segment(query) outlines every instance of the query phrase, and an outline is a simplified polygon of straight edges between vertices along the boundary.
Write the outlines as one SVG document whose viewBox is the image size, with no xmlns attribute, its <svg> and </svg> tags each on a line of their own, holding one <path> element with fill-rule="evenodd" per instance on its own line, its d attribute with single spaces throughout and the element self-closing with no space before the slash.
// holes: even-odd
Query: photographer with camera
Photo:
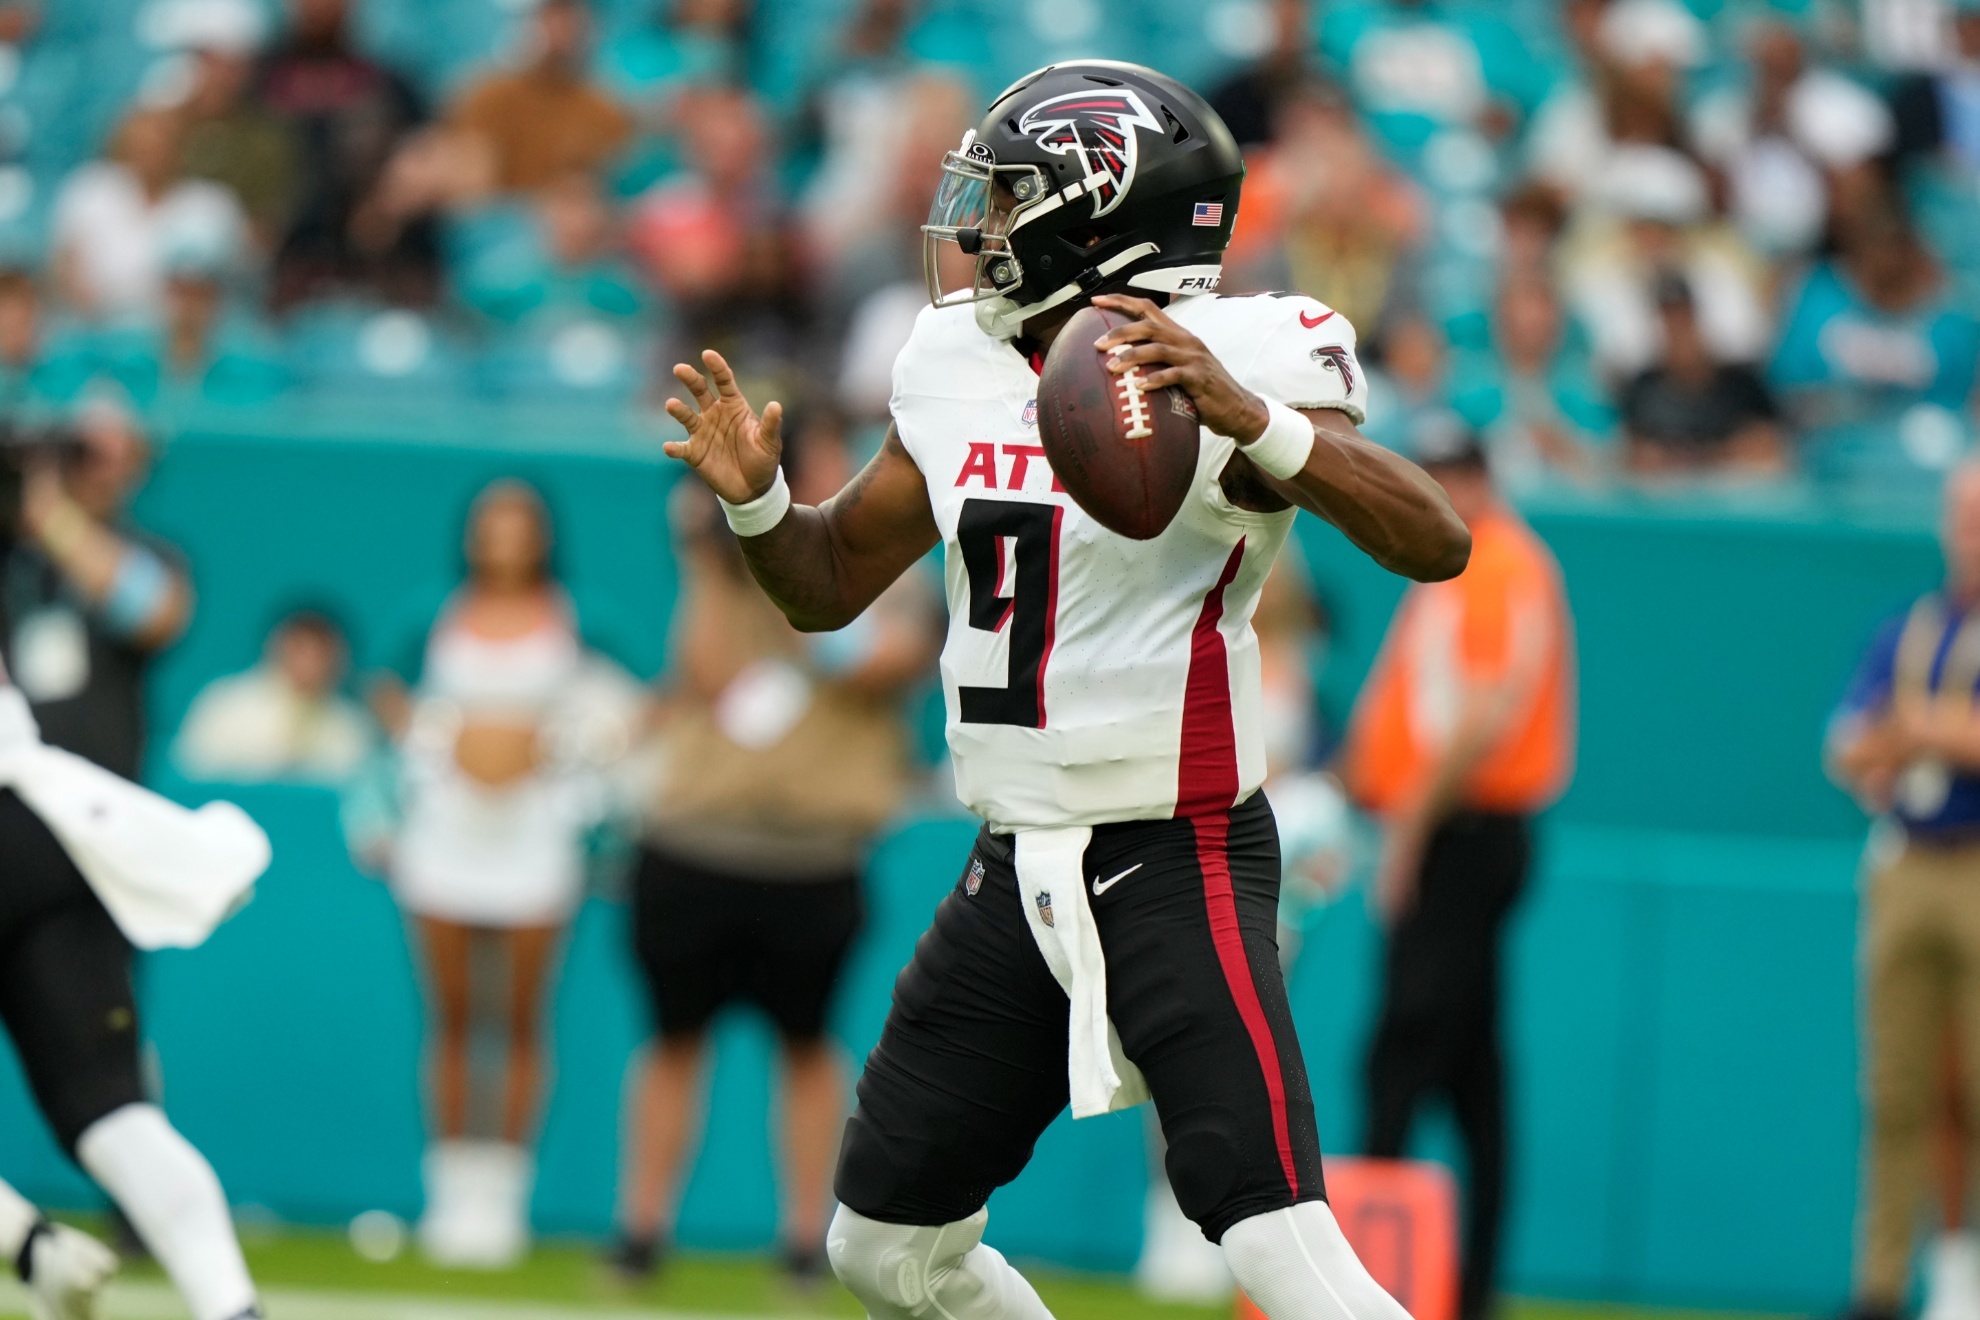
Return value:
<svg viewBox="0 0 1980 1320">
<path fill-rule="evenodd" d="M 99 395 L 80 406 L 70 426 L 14 435 L 1 454 L 0 504 L 12 512 L 11 526 L 0 526 L 0 654 L 31 706 L 47 740 L 127 778 L 137 778 L 144 747 L 142 675 L 150 657 L 181 635 L 190 617 L 191 588 L 172 550 L 126 525 L 126 507 L 148 473 L 151 447 L 136 420 L 122 404 Z"/>
</svg>

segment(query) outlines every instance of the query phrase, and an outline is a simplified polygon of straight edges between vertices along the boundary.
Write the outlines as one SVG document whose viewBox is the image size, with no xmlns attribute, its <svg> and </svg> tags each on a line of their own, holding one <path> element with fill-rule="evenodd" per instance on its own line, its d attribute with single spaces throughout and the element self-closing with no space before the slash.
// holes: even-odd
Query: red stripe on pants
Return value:
<svg viewBox="0 0 1980 1320">
<path fill-rule="evenodd" d="M 1209 925 L 1223 975 L 1261 1066 L 1271 1108 L 1275 1141 L 1290 1192 L 1295 1199 L 1299 1196 L 1299 1182 L 1291 1143 L 1284 1081 L 1275 1038 L 1257 990 L 1241 931 L 1228 859 L 1228 815 L 1221 812 L 1193 819 L 1198 860 L 1203 879 Z"/>
</svg>

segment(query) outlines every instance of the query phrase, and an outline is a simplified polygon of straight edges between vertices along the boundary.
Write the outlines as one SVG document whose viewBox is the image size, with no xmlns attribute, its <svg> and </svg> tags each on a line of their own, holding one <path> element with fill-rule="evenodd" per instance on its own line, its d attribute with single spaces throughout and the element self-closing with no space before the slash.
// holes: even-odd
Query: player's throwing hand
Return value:
<svg viewBox="0 0 1980 1320">
<path fill-rule="evenodd" d="M 667 442 L 663 447 L 667 456 L 686 461 L 718 496 L 732 504 L 744 504 L 764 494 L 773 484 L 781 453 L 782 405 L 772 401 L 759 417 L 739 390 L 732 370 L 719 353 L 709 349 L 701 355 L 708 376 L 684 363 L 675 365 L 673 372 L 693 397 L 694 407 L 676 398 L 667 402 L 666 411 L 687 430 L 687 440 Z"/>
<path fill-rule="evenodd" d="M 1204 426 L 1243 445 L 1258 440 L 1270 419 L 1264 399 L 1238 382 L 1202 341 L 1149 299 L 1129 295 L 1107 294 L 1092 298 L 1092 304 L 1139 319 L 1113 328 L 1094 345 L 1103 351 L 1129 345 L 1111 356 L 1108 369 L 1118 374 L 1138 365 L 1144 367 L 1143 388 L 1150 391 L 1177 385 L 1192 398 Z"/>
</svg>

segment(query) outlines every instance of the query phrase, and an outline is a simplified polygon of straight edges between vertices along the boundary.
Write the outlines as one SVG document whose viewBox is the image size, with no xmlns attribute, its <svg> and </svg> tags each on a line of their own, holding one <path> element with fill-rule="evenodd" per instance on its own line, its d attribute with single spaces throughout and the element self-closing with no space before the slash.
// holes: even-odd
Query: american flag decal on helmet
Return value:
<svg viewBox="0 0 1980 1320">
<path fill-rule="evenodd" d="M 1192 226 L 1213 227 L 1220 225 L 1223 219 L 1223 202 L 1199 202 L 1194 205 L 1192 220 Z"/>
<path fill-rule="evenodd" d="M 1091 92 L 1081 91 L 1050 98 L 1029 108 L 1019 120 L 1018 131 L 1033 138 L 1045 151 L 1074 158 L 1081 166 L 1086 194 L 1093 198 L 1093 216 L 1100 217 L 1117 207 L 1132 186 L 1138 157 L 1137 128 L 1163 133 L 1163 124 L 1151 113 L 1135 91 L 1127 88 L 1107 89 L 1097 87 Z"/>
</svg>

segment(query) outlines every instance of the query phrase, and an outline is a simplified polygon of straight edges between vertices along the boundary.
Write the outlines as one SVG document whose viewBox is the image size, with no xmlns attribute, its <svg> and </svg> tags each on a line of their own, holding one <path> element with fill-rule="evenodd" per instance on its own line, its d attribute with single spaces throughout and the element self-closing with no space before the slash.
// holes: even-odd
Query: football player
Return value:
<svg viewBox="0 0 1980 1320">
<path fill-rule="evenodd" d="M 899 981 L 882 1039 L 868 1060 L 845 1136 L 828 1250 L 835 1272 L 874 1317 L 1041 1318 L 1049 1314 L 1024 1279 L 982 1240 L 988 1195 L 1022 1170 L 1045 1126 L 1070 1102 L 1077 1118 L 1153 1094 L 1176 1196 L 1271 1320 L 1403 1320 L 1405 1313 L 1360 1267 L 1326 1204 L 1314 1111 L 1275 951 L 1279 839 L 1265 797 L 1259 661 L 1249 617 L 1299 508 L 1328 520 L 1385 568 L 1422 581 L 1456 576 L 1469 556 L 1469 532 L 1424 472 L 1359 435 L 1367 391 L 1345 319 L 1309 297 L 1215 295 L 1244 171 L 1229 132 L 1201 97 L 1141 66 L 1094 61 L 1046 67 L 1005 91 L 950 155 L 924 236 L 931 300 L 894 368 L 893 427 L 873 462 L 823 507 L 794 506 L 778 466 L 782 409 L 753 410 L 719 354 L 675 370 L 693 400 L 668 405 L 688 436 L 667 446 L 720 496 L 757 581 L 801 630 L 842 628 L 933 546 L 943 545 L 951 620 L 941 665 L 959 796 L 986 827 Z M 1131 317 L 1098 341 L 1117 371 L 1138 368 L 1148 391 L 1175 384 L 1193 398 L 1203 426 L 1194 486 L 1171 525 L 1147 542 L 1109 533 L 1059 489 L 1034 431 L 1042 356 L 1073 312 L 1090 301 Z M 939 288 L 944 243 L 975 260 L 969 289 Z"/>
<path fill-rule="evenodd" d="M 64 1149 L 109 1193 L 184 1297 L 194 1320 L 259 1320 L 261 1313 L 234 1231 L 225 1195 L 212 1167 L 147 1098 L 142 1081 L 130 943 L 51 830 L 11 788 L 0 788 L 0 1013 L 36 1101 Z M 100 1260 L 69 1230 L 47 1228 L 26 1202 L 0 1192 L 0 1250 L 19 1238 L 10 1255 L 48 1317 L 70 1320 L 91 1316 L 87 1272 Z M 40 737 L 26 700 L 0 668 L 0 756 Z M 50 1274 L 34 1281 L 46 1258 Z"/>
</svg>

